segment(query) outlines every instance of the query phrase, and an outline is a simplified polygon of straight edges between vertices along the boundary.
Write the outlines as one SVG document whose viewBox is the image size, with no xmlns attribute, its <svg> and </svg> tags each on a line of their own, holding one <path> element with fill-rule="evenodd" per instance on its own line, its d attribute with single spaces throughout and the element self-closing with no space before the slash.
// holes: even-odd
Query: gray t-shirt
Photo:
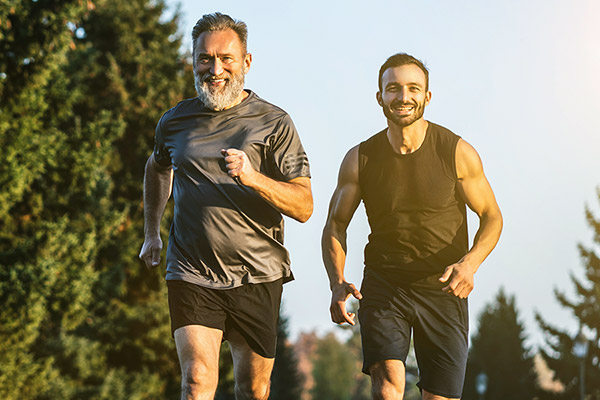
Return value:
<svg viewBox="0 0 600 400">
<path fill-rule="evenodd" d="M 299 177 L 311 177 L 307 157 L 291 119 L 285 111 L 265 101 L 249 90 L 249 95 L 243 102 L 231 109 L 216 111 L 205 108 L 198 98 L 184 100 L 163 115 L 156 128 L 154 156 L 161 165 L 173 164 L 174 174 L 173 188 L 174 206 L 174 217 L 170 232 L 167 253 L 167 280 L 182 280 L 202 286 L 218 289 L 234 288 L 244 284 L 269 282 L 282 278 L 286 281 L 292 280 L 289 255 L 283 244 L 283 216 L 251 189 L 236 182 L 227 173 L 221 149 L 234 148 L 243 150 L 256 170 L 276 180 L 287 181 Z"/>
</svg>

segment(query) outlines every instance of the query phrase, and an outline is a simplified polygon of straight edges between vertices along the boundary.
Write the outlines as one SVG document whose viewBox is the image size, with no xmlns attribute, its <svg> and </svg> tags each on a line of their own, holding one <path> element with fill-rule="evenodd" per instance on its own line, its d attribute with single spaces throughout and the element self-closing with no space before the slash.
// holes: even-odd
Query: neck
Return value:
<svg viewBox="0 0 600 400">
<path fill-rule="evenodd" d="M 402 154 L 407 154 L 412 153 L 419 149 L 423 143 L 425 138 L 428 122 L 423 118 L 422 118 L 407 126 L 400 126 L 389 120 L 388 121 L 388 125 L 387 138 L 395 153 Z"/>
<path fill-rule="evenodd" d="M 226 110 L 232 108 L 238 105 L 239 104 L 249 96 L 248 92 L 246 90 L 242 90 L 240 94 L 235 100 L 235 101 L 223 109 Z"/>
</svg>

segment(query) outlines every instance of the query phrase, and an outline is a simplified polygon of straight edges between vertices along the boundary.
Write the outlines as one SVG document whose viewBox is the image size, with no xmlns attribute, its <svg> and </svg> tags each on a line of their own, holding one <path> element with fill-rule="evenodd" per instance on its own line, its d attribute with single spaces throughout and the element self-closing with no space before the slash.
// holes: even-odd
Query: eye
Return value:
<svg viewBox="0 0 600 400">
<path fill-rule="evenodd" d="M 198 58 L 197 62 L 201 64 L 207 64 L 209 62 L 209 58 L 207 57 L 201 57 L 203 56 L 199 57 Z"/>
<path fill-rule="evenodd" d="M 411 86 L 410 89 L 412 92 L 419 92 L 420 90 L 420 88 L 416 86 Z"/>
<path fill-rule="evenodd" d="M 224 63 L 230 63 L 234 61 L 234 58 L 231 56 L 224 56 L 221 58 Z"/>
</svg>

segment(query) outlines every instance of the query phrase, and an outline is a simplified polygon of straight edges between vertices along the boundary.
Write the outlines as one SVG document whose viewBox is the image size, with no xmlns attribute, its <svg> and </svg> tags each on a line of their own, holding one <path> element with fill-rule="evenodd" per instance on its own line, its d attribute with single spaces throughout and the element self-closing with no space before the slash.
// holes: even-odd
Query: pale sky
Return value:
<svg viewBox="0 0 600 400">
<path fill-rule="evenodd" d="M 471 333 L 476 330 L 478 314 L 503 286 L 508 294 L 514 294 L 531 344 L 541 343 L 541 333 L 534 320 L 535 309 L 548 321 L 576 333 L 578 323 L 554 300 L 553 289 L 574 293 L 568 274 L 582 275 L 577 243 L 591 244 L 592 234 L 585 221 L 583 205 L 587 204 L 600 215 L 595 189 L 600 185 L 600 136 L 598 130 L 600 79 L 600 3 L 594 0 L 472 1 L 301 1 L 222 1 L 214 3 L 183 0 L 181 30 L 189 47 L 192 26 L 203 14 L 219 11 L 246 22 L 249 29 L 248 49 L 254 56 L 245 86 L 288 112 L 296 124 L 311 163 L 315 212 L 305 225 L 287 219 L 285 244 L 291 255 L 295 281 L 284 286 L 284 310 L 289 318 L 293 338 L 301 331 L 317 330 L 319 334 L 335 328 L 329 317 L 330 292 L 320 253 L 320 237 L 342 157 L 350 148 L 387 126 L 376 100 L 378 67 L 392 54 L 405 51 L 424 61 L 430 72 L 431 102 L 424 117 L 451 130 L 476 147 L 505 218 L 504 232 L 496 249 L 476 273 L 475 289 L 470 296 Z M 357 211 L 348 232 L 347 279 L 359 285 L 362 276 L 364 247 L 369 230 L 362 205 Z M 477 216 L 470 212 L 469 223 L 471 238 L 477 229 Z"/>
</svg>

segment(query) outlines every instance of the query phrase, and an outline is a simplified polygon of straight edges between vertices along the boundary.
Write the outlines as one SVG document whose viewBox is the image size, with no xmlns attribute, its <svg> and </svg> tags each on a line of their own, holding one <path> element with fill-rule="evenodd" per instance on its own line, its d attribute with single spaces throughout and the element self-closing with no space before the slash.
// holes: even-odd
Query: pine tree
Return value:
<svg viewBox="0 0 600 400">
<path fill-rule="evenodd" d="M 580 280 L 571 274 L 571 279 L 575 289 L 576 295 L 574 299 L 569 299 L 564 293 L 555 289 L 555 296 L 561 305 L 571 311 L 580 324 L 589 340 L 589 351 L 585 361 L 585 375 L 586 393 L 593 399 L 600 399 L 600 259 L 597 252 L 597 248 L 600 244 L 600 219 L 595 217 L 590 208 L 586 206 L 585 213 L 588 224 L 593 230 L 593 247 L 578 246 L 584 269 L 584 279 Z M 535 317 L 546 335 L 545 347 L 539 350 L 548 365 L 555 373 L 554 377 L 564 385 L 565 389 L 563 393 L 545 393 L 542 398 L 568 399 L 579 398 L 579 361 L 573 354 L 575 332 L 570 333 L 549 323 L 538 313 Z M 600 188 L 596 193 L 600 201 Z"/>
<path fill-rule="evenodd" d="M 294 348 L 289 341 L 288 323 L 289 323 L 287 316 L 282 312 L 280 312 L 277 328 L 278 337 L 277 338 L 277 344 L 275 360 L 271 381 L 271 388 L 270 399 L 275 400 L 300 400 L 304 381 L 298 369 L 298 360 L 296 356 Z"/>
<path fill-rule="evenodd" d="M 55 398 L 140 399 L 178 396 L 179 389 L 179 368 L 170 333 L 165 288 L 160 270 L 146 271 L 136 259 L 142 240 L 141 189 L 144 161 L 150 153 L 154 126 L 161 114 L 194 90 L 189 67 L 179 53 L 180 38 L 177 34 L 177 15 L 163 21 L 165 6 L 162 1 L 73 0 L 61 1 L 0 1 L 0 142 L 5 158 L 0 168 L 0 326 L 0 399 Z"/>
<path fill-rule="evenodd" d="M 166 4 L 160 0 L 100 0 L 88 17 L 75 24 L 77 49 L 68 67 L 75 86 L 85 94 L 74 107 L 84 123 L 102 111 L 122 127 L 112 142 L 109 172 L 113 187 L 110 198 L 111 206 L 125 215 L 111 238 L 101 244 L 95 261 L 97 276 L 91 295 L 97 300 L 88 310 L 89 324 L 78 326 L 77 337 L 94 349 L 100 361 L 98 367 L 86 370 L 84 365 L 76 373 L 77 384 L 86 396 L 98 395 L 113 399 L 176 397 L 179 392 L 179 367 L 173 341 L 171 337 L 163 269 L 146 270 L 137 258 L 143 237 L 142 192 L 143 168 L 145 161 L 151 152 L 155 125 L 162 114 L 193 91 L 193 79 L 180 51 L 181 38 L 177 33 L 178 13 L 165 20 Z M 162 236 L 166 239 L 171 215 L 168 210 L 163 222 Z M 73 359 L 65 359 L 62 370 L 72 370 Z"/>
<path fill-rule="evenodd" d="M 472 342 L 468 360 L 467 373 L 463 395 L 463 399 L 467 400 L 480 398 L 475 389 L 475 381 L 478 374 L 485 373 L 487 377 L 487 390 L 485 394 L 485 400 L 515 399 L 532 400 L 536 394 L 536 377 L 533 367 L 533 359 L 525 343 L 524 329 L 519 319 L 514 297 L 505 295 L 502 288 L 497 295 L 494 303 L 489 305 L 480 313 L 477 333 L 472 336 Z"/>
<path fill-rule="evenodd" d="M 119 131 L 119 125 L 100 114 L 84 126 L 72 109 L 81 92 L 70 90 L 71 78 L 64 73 L 70 54 L 75 46 L 69 22 L 83 17 L 90 9 L 90 3 L 82 1 L 51 2 L 47 1 L 12 1 L 9 6 L 3 1 L 0 10 L 0 91 L 0 142 L 5 158 L 0 169 L 0 301 L 0 347 L 3 353 L 0 359 L 0 397 L 9 399 L 50 398 L 69 398 L 72 393 L 68 378 L 56 366 L 59 356 L 51 343 L 56 336 L 66 336 L 86 320 L 84 311 L 91 302 L 90 289 L 95 279 L 94 260 L 97 253 L 97 243 L 101 243 L 119 223 L 121 215 L 108 207 L 107 200 L 112 188 L 106 168 L 111 135 Z"/>
</svg>

